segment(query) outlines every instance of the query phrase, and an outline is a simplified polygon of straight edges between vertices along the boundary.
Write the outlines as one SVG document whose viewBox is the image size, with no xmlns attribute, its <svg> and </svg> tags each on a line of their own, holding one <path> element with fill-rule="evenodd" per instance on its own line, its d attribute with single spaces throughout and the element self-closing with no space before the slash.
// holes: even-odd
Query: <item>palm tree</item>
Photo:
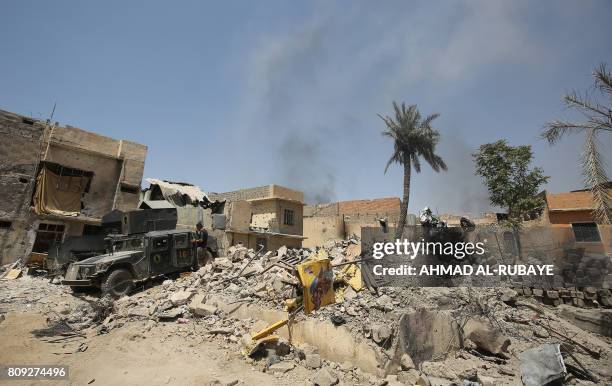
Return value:
<svg viewBox="0 0 612 386">
<path fill-rule="evenodd" d="M 593 74 L 595 79 L 593 87 L 594 91 L 598 92 L 608 104 L 590 99 L 588 94 L 583 97 L 578 93 L 574 91 L 564 96 L 563 100 L 567 107 L 576 109 L 586 117 L 586 121 L 580 123 L 557 120 L 547 124 L 541 135 L 545 139 L 551 144 L 555 144 L 565 135 L 571 133 L 586 133 L 586 140 L 582 158 L 582 167 L 586 185 L 591 191 L 593 195 L 595 206 L 593 213 L 596 221 L 602 224 L 610 224 L 612 220 L 610 209 L 610 197 L 607 190 L 608 180 L 605 169 L 606 165 L 598 149 L 597 135 L 601 133 L 612 132 L 612 75 L 603 63 L 594 69 Z"/>
<path fill-rule="evenodd" d="M 388 116 L 378 115 L 384 122 L 387 127 L 381 134 L 394 139 L 394 150 L 385 167 L 385 174 L 391 164 L 398 163 L 404 167 L 403 192 L 403 197 L 401 202 L 399 222 L 396 229 L 396 238 L 398 239 L 402 236 L 406 221 L 410 194 L 411 172 L 413 167 L 418 174 L 421 170 L 421 157 L 431 166 L 434 171 L 447 170 L 447 166 L 440 156 L 435 154 L 435 149 L 440 137 L 439 132 L 431 127 L 432 121 L 437 118 L 439 114 L 432 114 L 423 119 L 415 104 L 406 107 L 404 103 L 400 106 L 394 101 L 393 106 L 395 114 L 395 119 Z"/>
</svg>

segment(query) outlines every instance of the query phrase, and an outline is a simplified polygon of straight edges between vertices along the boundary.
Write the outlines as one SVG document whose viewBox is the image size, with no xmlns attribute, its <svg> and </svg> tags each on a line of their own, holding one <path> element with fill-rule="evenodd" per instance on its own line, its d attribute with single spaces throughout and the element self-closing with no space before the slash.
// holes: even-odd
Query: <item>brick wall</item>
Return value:
<svg viewBox="0 0 612 386">
<path fill-rule="evenodd" d="M 339 206 L 337 202 L 335 203 L 324 204 L 308 205 L 304 206 L 304 217 L 314 217 L 335 216 L 339 216 Z"/>
<path fill-rule="evenodd" d="M 29 205 L 29 199 L 32 191 L 44 134 L 44 125 L 37 123 L 30 124 L 23 121 L 23 117 L 0 110 L 0 198 L 0 219 L 12 219 L 24 215 Z"/>
<path fill-rule="evenodd" d="M 384 198 L 369 200 L 363 200 L 341 201 L 338 203 L 339 207 L 339 214 L 357 214 L 355 213 L 364 214 L 399 213 L 400 207 L 400 199 L 395 197 L 393 198 Z"/>
</svg>

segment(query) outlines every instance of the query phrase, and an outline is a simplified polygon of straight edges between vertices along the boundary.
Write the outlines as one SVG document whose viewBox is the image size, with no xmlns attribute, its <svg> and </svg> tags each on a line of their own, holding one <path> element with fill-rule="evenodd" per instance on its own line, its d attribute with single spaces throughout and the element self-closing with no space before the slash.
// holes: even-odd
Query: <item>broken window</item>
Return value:
<svg viewBox="0 0 612 386">
<path fill-rule="evenodd" d="M 0 220 L 0 229 L 9 229 L 11 227 L 12 223 L 10 221 L 6 221 L 2 220 L 1 222 Z"/>
<path fill-rule="evenodd" d="M 65 226 L 62 224 L 44 223 L 40 223 L 37 231 L 35 240 L 34 245 L 32 251 L 39 253 L 47 253 L 53 244 L 62 242 Z"/>
<path fill-rule="evenodd" d="M 122 182 L 120 188 L 121 192 L 134 194 L 138 194 L 140 189 L 140 187 L 136 185 L 132 185 L 124 182 Z"/>
<path fill-rule="evenodd" d="M 74 216 L 79 214 L 82 206 L 82 195 L 89 190 L 89 186 L 94 173 L 66 167 L 62 165 L 46 162 L 44 162 L 38 175 L 36 183 L 36 190 L 33 198 L 34 208 L 37 214 L 54 214 L 66 216 Z"/>
<path fill-rule="evenodd" d="M 284 225 L 294 225 L 294 212 L 293 210 L 285 209 L 284 212 Z"/>
<path fill-rule="evenodd" d="M 589 223 L 571 223 L 572 227 L 575 237 L 576 242 L 600 242 L 601 240 L 597 225 L 595 222 L 591 222 Z"/>
</svg>

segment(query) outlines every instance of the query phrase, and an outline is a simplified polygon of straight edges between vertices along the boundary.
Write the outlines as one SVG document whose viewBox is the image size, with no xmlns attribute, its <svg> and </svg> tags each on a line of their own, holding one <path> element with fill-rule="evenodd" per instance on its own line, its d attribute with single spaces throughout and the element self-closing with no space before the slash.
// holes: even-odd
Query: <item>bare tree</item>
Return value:
<svg viewBox="0 0 612 386">
<path fill-rule="evenodd" d="M 586 120 L 582 122 L 572 122 L 560 120 L 556 120 L 547 124 L 540 135 L 551 144 L 555 144 L 564 136 L 571 133 L 586 133 L 586 141 L 582 156 L 582 167 L 586 185 L 591 191 L 593 195 L 595 206 L 593 213 L 597 222 L 604 224 L 610 224 L 612 220 L 610 209 L 610 196 L 607 189 L 608 181 L 605 162 L 598 149 L 598 140 L 597 136 L 601 133 L 609 134 L 612 130 L 612 74 L 606 69 L 606 64 L 602 63 L 593 70 L 594 82 L 592 89 L 601 99 L 594 98 L 586 92 L 584 96 L 575 91 L 568 94 L 563 97 L 564 102 L 568 108 L 575 109 L 584 115 Z"/>
</svg>

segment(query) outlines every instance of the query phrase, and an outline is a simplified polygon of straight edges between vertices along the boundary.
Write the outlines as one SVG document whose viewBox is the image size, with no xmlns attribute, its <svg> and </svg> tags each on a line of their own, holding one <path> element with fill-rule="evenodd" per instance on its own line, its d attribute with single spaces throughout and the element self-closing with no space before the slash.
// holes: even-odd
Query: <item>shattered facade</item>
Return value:
<svg viewBox="0 0 612 386">
<path fill-rule="evenodd" d="M 303 192 L 273 184 L 264 186 L 223 193 L 209 193 L 212 199 L 226 201 L 227 224 L 225 229 L 227 246 L 231 246 L 241 244 L 247 248 L 259 249 L 256 245 L 263 245 L 265 250 L 275 250 L 282 246 L 297 248 L 301 247 L 304 239 L 303 232 L 303 209 L 304 203 Z"/>
<path fill-rule="evenodd" d="M 136 209 L 139 199 L 140 186 L 147 150 L 146 146 L 131 141 L 117 140 L 70 126 L 61 126 L 0 110 L 0 157 L 3 161 L 0 170 L 0 195 L 6 199 L 0 204 L 0 255 L 3 264 L 28 256 L 31 252 L 46 253 L 51 245 L 68 235 L 73 236 L 97 233 L 102 216 L 113 209 Z"/>
</svg>

